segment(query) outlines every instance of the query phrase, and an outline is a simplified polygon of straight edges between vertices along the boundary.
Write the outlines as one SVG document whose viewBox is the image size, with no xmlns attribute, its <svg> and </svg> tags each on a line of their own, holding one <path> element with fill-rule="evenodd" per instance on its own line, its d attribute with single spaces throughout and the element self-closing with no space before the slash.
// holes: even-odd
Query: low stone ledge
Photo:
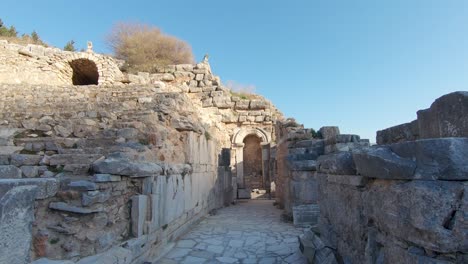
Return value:
<svg viewBox="0 0 468 264">
<path fill-rule="evenodd" d="M 49 204 L 49 208 L 51 209 L 68 212 L 80 214 L 89 214 L 101 212 L 103 210 L 100 208 L 96 208 L 90 209 L 92 208 L 86 208 L 70 205 L 66 203 L 62 202 L 52 202 L 50 203 Z"/>
<path fill-rule="evenodd" d="M 49 161 L 51 166 L 61 165 L 74 164 L 90 164 L 99 159 L 103 157 L 102 155 L 98 154 L 55 154 L 50 157 L 50 161 Z"/>
<path fill-rule="evenodd" d="M 117 182 L 122 180 L 121 177 L 122 176 L 107 174 L 94 174 L 93 177 L 93 181 L 98 183 L 109 182 Z"/>
<path fill-rule="evenodd" d="M 46 258 L 43 258 L 36 260 L 30 263 L 33 264 L 74 264 L 74 262 L 73 261 L 61 260 L 53 260 Z"/>
<path fill-rule="evenodd" d="M 104 264 L 130 264 L 133 260 L 132 256 L 132 252 L 130 250 L 120 247 L 115 247 L 103 253 L 83 258 L 75 264 L 93 264 L 97 263 Z"/>
<path fill-rule="evenodd" d="M 92 167 L 93 171 L 102 174 L 109 174 L 126 176 L 133 177 L 146 177 L 157 176 L 162 174 L 163 170 L 161 166 L 155 163 L 143 162 L 137 162 L 131 161 L 127 159 L 121 159 L 110 158 L 103 160 L 99 160 L 93 163 Z"/>
</svg>

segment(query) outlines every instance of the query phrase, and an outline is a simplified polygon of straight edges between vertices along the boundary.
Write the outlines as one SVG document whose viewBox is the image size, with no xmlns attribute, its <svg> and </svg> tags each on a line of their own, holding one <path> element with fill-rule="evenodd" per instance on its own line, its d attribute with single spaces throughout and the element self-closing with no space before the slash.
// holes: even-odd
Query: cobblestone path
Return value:
<svg viewBox="0 0 468 264">
<path fill-rule="evenodd" d="M 274 208 L 272 200 L 251 200 L 241 202 L 236 205 L 218 210 L 215 215 L 209 216 L 178 241 L 173 249 L 160 260 L 157 264 L 194 263 L 250 263 L 273 264 L 287 263 L 302 264 L 307 262 L 300 252 L 297 236 L 302 233 L 301 229 L 295 227 L 290 223 L 286 223 L 280 220 L 281 210 Z"/>
</svg>

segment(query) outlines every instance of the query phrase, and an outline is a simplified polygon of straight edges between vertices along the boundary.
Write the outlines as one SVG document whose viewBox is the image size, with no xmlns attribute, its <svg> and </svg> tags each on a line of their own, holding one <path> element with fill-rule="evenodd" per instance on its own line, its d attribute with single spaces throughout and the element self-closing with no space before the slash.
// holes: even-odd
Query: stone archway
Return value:
<svg viewBox="0 0 468 264">
<path fill-rule="evenodd" d="M 99 74 L 98 69 L 95 62 L 88 59 L 82 58 L 80 59 L 76 59 L 69 62 L 69 64 L 73 71 L 72 80 L 73 85 L 98 85 L 99 81 Z"/>
<path fill-rule="evenodd" d="M 250 198 L 250 189 L 255 188 L 262 189 L 266 187 L 267 179 L 265 179 L 265 174 L 263 168 L 263 148 L 271 143 L 271 135 L 262 129 L 258 128 L 239 128 L 234 134 L 232 141 L 233 163 L 235 167 L 237 182 L 238 198 Z M 245 160 L 247 157 L 248 161 Z"/>
</svg>

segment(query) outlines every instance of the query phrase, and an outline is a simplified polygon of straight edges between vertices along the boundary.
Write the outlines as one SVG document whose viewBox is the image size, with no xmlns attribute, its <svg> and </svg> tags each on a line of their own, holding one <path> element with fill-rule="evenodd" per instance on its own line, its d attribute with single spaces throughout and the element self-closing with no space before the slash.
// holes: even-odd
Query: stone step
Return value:
<svg viewBox="0 0 468 264">
<path fill-rule="evenodd" d="M 95 161 L 101 158 L 103 158 L 103 155 L 99 154 L 55 154 L 50 157 L 49 165 L 54 166 L 61 165 L 78 164 L 91 164 Z"/>
<path fill-rule="evenodd" d="M 99 207 L 93 208 L 86 208 L 68 204 L 63 202 L 53 202 L 49 203 L 49 205 L 50 210 L 51 209 L 68 212 L 80 214 L 88 214 L 97 213 L 103 211 L 103 209 Z"/>
<path fill-rule="evenodd" d="M 0 146 L 0 155 L 10 155 L 20 153 L 24 148 L 25 147 L 19 146 Z"/>
</svg>

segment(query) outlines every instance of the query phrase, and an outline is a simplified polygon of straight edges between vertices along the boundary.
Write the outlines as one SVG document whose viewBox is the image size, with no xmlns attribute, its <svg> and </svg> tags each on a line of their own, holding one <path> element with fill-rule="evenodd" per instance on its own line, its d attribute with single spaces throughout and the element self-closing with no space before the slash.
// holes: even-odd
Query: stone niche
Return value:
<svg viewBox="0 0 468 264">
<path fill-rule="evenodd" d="M 98 85 L 99 77 L 98 69 L 95 62 L 91 60 L 87 59 L 78 59 L 70 61 L 69 64 L 73 71 L 72 77 L 72 81 L 73 85 Z"/>
</svg>

